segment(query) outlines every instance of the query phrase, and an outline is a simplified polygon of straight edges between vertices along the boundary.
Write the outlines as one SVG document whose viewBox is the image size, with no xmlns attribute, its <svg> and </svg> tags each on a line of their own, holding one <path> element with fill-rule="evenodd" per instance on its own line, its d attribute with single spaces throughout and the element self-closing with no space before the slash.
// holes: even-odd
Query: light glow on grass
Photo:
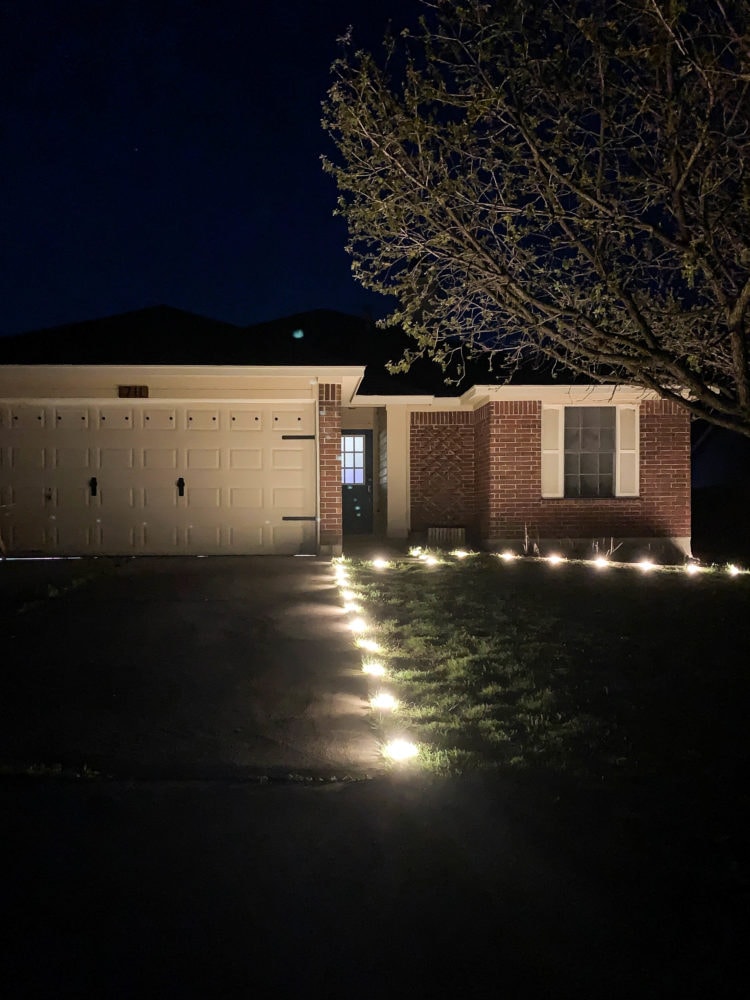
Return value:
<svg viewBox="0 0 750 1000">
<path fill-rule="evenodd" d="M 599 569 L 608 568 L 610 564 L 608 559 L 603 556 L 598 556 L 593 562 L 594 566 Z"/>
<path fill-rule="evenodd" d="M 459 549 L 453 551 L 452 554 L 456 559 L 462 560 L 468 557 L 470 553 L 465 550 Z"/>
<path fill-rule="evenodd" d="M 554 553 L 546 557 L 546 561 L 551 565 L 555 566 L 560 564 L 565 560 L 562 556 L 556 553 Z"/>
<path fill-rule="evenodd" d="M 640 569 L 644 572 L 650 572 L 657 568 L 655 563 L 652 560 L 644 559 L 639 561 L 638 565 Z"/>
<path fill-rule="evenodd" d="M 362 666 L 362 671 L 366 674 L 381 677 L 386 675 L 386 667 L 381 663 L 377 661 L 365 661 Z"/>
<path fill-rule="evenodd" d="M 509 562 L 516 559 L 516 554 L 510 550 L 506 550 L 500 553 L 500 557 L 504 562 Z"/>
<path fill-rule="evenodd" d="M 417 745 L 407 740 L 401 738 L 392 740 L 385 744 L 383 751 L 384 756 L 391 760 L 400 762 L 412 759 L 417 756 L 418 752 Z"/>
<path fill-rule="evenodd" d="M 373 709 L 388 711 L 392 711 L 396 709 L 398 705 L 397 699 L 391 694 L 387 692 L 379 692 L 370 699 L 370 703 Z"/>
<path fill-rule="evenodd" d="M 349 629 L 356 633 L 363 633 L 369 630 L 369 624 L 361 617 L 356 617 L 348 623 Z"/>
<path fill-rule="evenodd" d="M 372 564 L 373 568 L 378 569 L 384 569 L 389 568 L 390 562 L 383 558 L 379 557 L 372 560 Z"/>
<path fill-rule="evenodd" d="M 349 589 L 342 589 L 341 594 L 342 598 L 346 601 L 354 601 L 358 596 L 356 592 Z"/>
<path fill-rule="evenodd" d="M 413 547 L 409 549 L 409 555 L 414 558 L 419 558 L 422 552 L 422 547 L 416 546 L 418 547 Z"/>
<path fill-rule="evenodd" d="M 355 644 L 361 649 L 371 653 L 377 653 L 382 651 L 381 646 L 376 641 L 365 638 L 358 638 Z"/>
<path fill-rule="evenodd" d="M 735 577 L 741 573 L 739 567 L 734 564 L 728 564 L 727 571 L 730 576 Z"/>
<path fill-rule="evenodd" d="M 698 575 L 701 571 L 701 567 L 697 563 L 693 562 L 688 562 L 685 566 L 685 572 L 689 575 Z"/>
<path fill-rule="evenodd" d="M 435 556 L 427 554 L 422 557 L 425 564 L 431 566 L 437 565 L 439 561 Z"/>
<path fill-rule="evenodd" d="M 358 613 L 362 611 L 362 606 L 353 601 L 347 601 L 343 607 L 344 611 L 348 613 Z"/>
</svg>

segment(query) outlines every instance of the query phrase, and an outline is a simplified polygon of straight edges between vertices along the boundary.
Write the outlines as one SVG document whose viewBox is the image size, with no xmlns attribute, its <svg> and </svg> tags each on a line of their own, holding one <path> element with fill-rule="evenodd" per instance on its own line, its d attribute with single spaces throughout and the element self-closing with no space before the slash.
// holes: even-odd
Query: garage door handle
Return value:
<svg viewBox="0 0 750 1000">
<path fill-rule="evenodd" d="M 96 497 L 98 488 L 98 482 L 96 477 L 91 477 L 89 481 L 90 494 L 92 497 Z"/>
<path fill-rule="evenodd" d="M 178 496 L 183 497 L 185 494 L 185 481 L 183 477 L 179 477 L 176 484 L 178 489 Z"/>
</svg>

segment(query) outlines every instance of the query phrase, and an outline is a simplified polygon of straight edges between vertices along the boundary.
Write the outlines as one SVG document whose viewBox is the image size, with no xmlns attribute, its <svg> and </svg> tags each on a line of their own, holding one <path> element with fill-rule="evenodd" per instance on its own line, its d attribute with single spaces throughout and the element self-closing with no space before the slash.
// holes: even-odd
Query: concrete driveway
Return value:
<svg viewBox="0 0 750 1000">
<path fill-rule="evenodd" d="M 379 769 L 376 744 L 367 721 L 366 690 L 350 633 L 346 632 L 329 561 L 312 558 L 268 557 L 177 557 L 74 563 L 1 564 L 1 591 L 8 599 L 14 580 L 28 588 L 28 575 L 36 577 L 36 600 L 5 616 L 0 694 L 0 764 L 22 768 L 37 764 L 87 767 L 117 776 L 184 778 L 235 777 L 245 774 L 342 776 L 372 773 Z M 45 573 L 55 580 L 46 594 L 39 589 Z"/>
</svg>

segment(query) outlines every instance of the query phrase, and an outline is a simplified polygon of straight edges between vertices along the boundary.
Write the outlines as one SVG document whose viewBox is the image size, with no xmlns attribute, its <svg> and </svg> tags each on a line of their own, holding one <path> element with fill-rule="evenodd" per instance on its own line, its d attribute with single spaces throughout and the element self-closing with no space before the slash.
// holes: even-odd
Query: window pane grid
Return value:
<svg viewBox="0 0 750 1000">
<path fill-rule="evenodd" d="M 343 485 L 363 485 L 365 481 L 364 468 L 364 435 L 343 435 L 341 453 L 342 481 Z"/>
<path fill-rule="evenodd" d="M 615 407 L 565 407 L 564 445 L 564 496 L 569 497 L 610 497 L 614 495 Z"/>
</svg>

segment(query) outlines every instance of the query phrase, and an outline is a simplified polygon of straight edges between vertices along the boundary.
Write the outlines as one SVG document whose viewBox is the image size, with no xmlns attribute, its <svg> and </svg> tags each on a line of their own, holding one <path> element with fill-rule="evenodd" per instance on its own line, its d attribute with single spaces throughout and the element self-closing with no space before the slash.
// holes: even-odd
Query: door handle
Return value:
<svg viewBox="0 0 750 1000">
<path fill-rule="evenodd" d="M 98 482 L 96 477 L 91 477 L 89 481 L 90 494 L 92 497 L 96 497 L 98 488 Z"/>
<path fill-rule="evenodd" d="M 176 484 L 178 491 L 178 496 L 183 497 L 185 494 L 185 481 L 183 477 L 179 477 Z"/>
</svg>

